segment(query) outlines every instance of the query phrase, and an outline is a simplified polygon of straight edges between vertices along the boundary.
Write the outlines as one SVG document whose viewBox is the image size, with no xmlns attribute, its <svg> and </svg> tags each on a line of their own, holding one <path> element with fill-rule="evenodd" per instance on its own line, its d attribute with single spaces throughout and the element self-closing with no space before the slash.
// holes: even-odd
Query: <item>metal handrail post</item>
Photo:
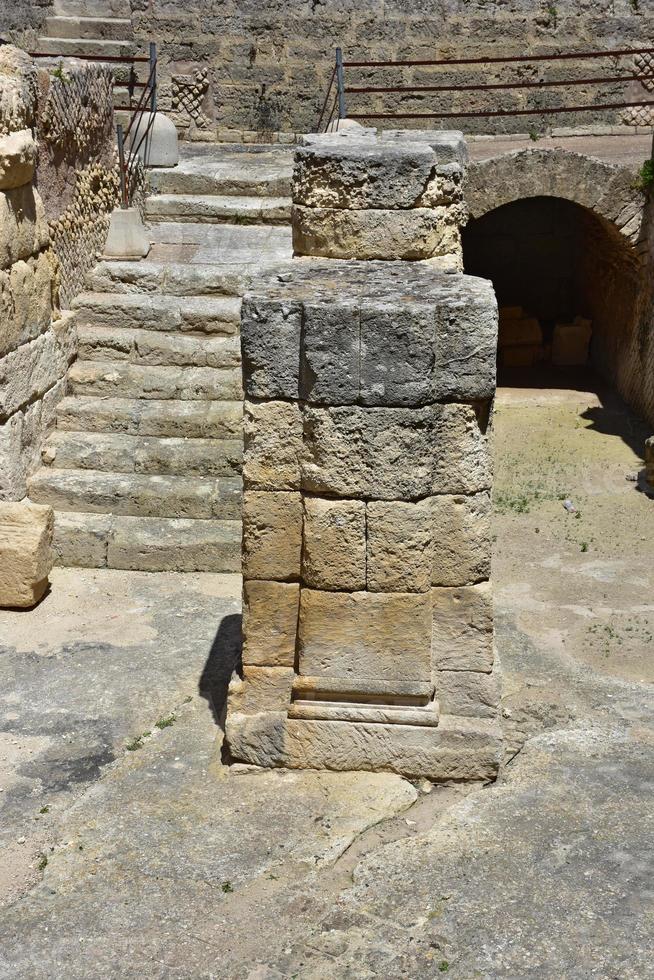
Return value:
<svg viewBox="0 0 654 980">
<path fill-rule="evenodd" d="M 149 58 L 151 85 L 150 108 L 153 115 L 157 110 L 157 88 L 156 69 L 157 61 L 156 42 L 150 42 L 149 47 Z"/>
<path fill-rule="evenodd" d="M 119 160 L 120 187 L 121 205 L 122 209 L 128 209 L 128 196 L 126 180 L 125 155 L 124 148 L 123 126 L 118 123 L 116 129 Z"/>
<path fill-rule="evenodd" d="M 338 97 L 338 118 L 342 119 L 346 118 L 347 112 L 346 108 L 344 70 L 342 52 L 342 48 L 336 47 L 336 70 Z"/>
</svg>

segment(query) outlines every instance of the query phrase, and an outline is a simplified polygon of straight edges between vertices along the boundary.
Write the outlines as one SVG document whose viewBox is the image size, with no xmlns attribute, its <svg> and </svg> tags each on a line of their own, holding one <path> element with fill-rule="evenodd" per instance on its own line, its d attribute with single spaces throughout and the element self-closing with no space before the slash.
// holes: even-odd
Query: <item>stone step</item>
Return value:
<svg viewBox="0 0 654 980">
<path fill-rule="evenodd" d="M 156 194 L 146 198 L 146 214 L 148 219 L 156 221 L 173 220 L 183 222 L 230 223 L 237 224 L 286 224 L 290 223 L 291 205 L 290 198 L 272 197 L 235 196 L 179 194 Z"/>
<path fill-rule="evenodd" d="M 114 514 L 125 516 L 236 520 L 240 520 L 242 483 L 240 477 L 201 477 L 190 478 L 174 475 L 150 475 L 74 469 L 53 469 L 43 466 L 29 479 L 29 498 L 35 502 L 48 504 L 56 510 Z"/>
<path fill-rule="evenodd" d="M 197 296 L 181 297 L 170 295 L 155 295 L 139 293 L 116 293 L 89 292 L 78 295 L 71 304 L 77 311 L 77 325 L 100 326 L 135 327 L 143 330 L 185 332 L 204 332 L 208 334 L 234 335 L 239 331 L 241 301 L 239 297 L 224 296 Z"/>
<path fill-rule="evenodd" d="M 78 37 L 42 37 L 38 39 L 37 46 L 39 53 L 57 57 L 73 58 L 77 56 L 92 57 L 101 63 L 103 58 L 123 57 L 127 58 L 142 53 L 133 40 L 107 40 Z M 108 62 L 113 68 L 116 66 Z"/>
<path fill-rule="evenodd" d="M 208 402 L 204 401 L 185 401 L 127 398 L 67 396 L 57 405 L 57 430 L 84 432 L 110 432 L 144 436 L 221 439 L 242 439 L 242 424 L 243 410 L 241 401 Z"/>
<path fill-rule="evenodd" d="M 231 196 L 240 195 L 261 197 L 266 196 L 290 198 L 293 163 L 293 151 L 279 148 L 256 153 L 251 147 L 244 153 L 245 148 L 214 146 L 210 147 L 192 143 L 181 143 L 180 148 L 180 162 L 175 168 L 159 168 L 148 172 L 148 182 L 151 192 L 157 194 L 222 195 Z"/>
<path fill-rule="evenodd" d="M 44 464 L 53 469 L 85 469 L 123 473 L 174 475 L 222 476 L 229 477 L 240 476 L 243 444 L 241 439 L 224 440 L 201 438 L 155 437 L 97 432 L 85 432 L 56 430 L 48 439 L 42 453 Z"/>
<path fill-rule="evenodd" d="M 131 7 L 130 0 L 54 0 L 53 11 L 54 15 L 66 17 L 88 17 L 93 18 L 114 17 L 127 19 L 131 18 Z"/>
<path fill-rule="evenodd" d="M 241 571 L 241 522 L 237 520 L 204 520 L 161 518 L 148 518 L 60 511 L 55 514 L 54 551 L 58 565 L 82 567 L 106 567 L 132 570 L 189 572 L 200 571 L 233 573 Z"/>
<path fill-rule="evenodd" d="M 177 296 L 194 296 L 202 294 L 241 297 L 261 267 L 254 262 L 244 265 L 203 263 L 189 264 L 181 262 L 156 262 L 144 260 L 139 262 L 121 261 L 102 261 L 87 275 L 87 284 L 90 290 L 111 293 L 165 293 Z"/>
<path fill-rule="evenodd" d="M 232 401 L 242 397 L 242 384 L 240 368 L 144 366 L 118 361 L 78 361 L 71 366 L 69 373 L 69 388 L 73 394 L 86 395 L 105 395 L 113 397 L 193 400 L 208 401 Z"/>
<path fill-rule="evenodd" d="M 108 15 L 95 17 L 65 16 L 56 15 L 47 17 L 45 23 L 46 36 L 50 38 L 69 39 L 73 38 L 99 40 L 133 40 L 133 31 L 131 19 L 122 19 Z"/>
<path fill-rule="evenodd" d="M 78 356 L 81 361 L 125 361 L 131 364 L 186 367 L 236 368 L 241 363 L 240 342 L 238 337 L 209 336 L 193 334 L 175 335 L 129 327 L 99 326 L 80 324 L 78 328 Z"/>
</svg>

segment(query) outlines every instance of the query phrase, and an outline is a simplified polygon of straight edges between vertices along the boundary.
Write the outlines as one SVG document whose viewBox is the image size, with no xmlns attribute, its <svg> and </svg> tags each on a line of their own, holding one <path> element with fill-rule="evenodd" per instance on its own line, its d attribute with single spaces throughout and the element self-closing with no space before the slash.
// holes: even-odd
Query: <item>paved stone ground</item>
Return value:
<svg viewBox="0 0 654 980">
<path fill-rule="evenodd" d="M 508 137 L 504 139 L 497 138 L 472 140 L 468 144 L 470 158 L 474 161 L 481 161 L 513 151 L 529 149 L 562 149 L 595 157 L 610 163 L 631 166 L 637 171 L 645 160 L 650 158 L 652 149 L 652 135 L 624 135 L 551 137 L 546 135 L 533 140 L 528 137 L 516 139 Z"/>
<path fill-rule="evenodd" d="M 0 888 L 0 978 L 317 978 L 422 977 L 644 980 L 654 976 L 651 952 L 654 813 L 650 797 L 654 779 L 654 608 L 651 557 L 654 505 L 627 476 L 637 473 L 643 431 L 618 400 L 581 384 L 576 387 L 504 389 L 498 397 L 495 572 L 498 613 L 498 643 L 504 667 L 508 766 L 496 786 L 427 788 L 390 775 L 264 772 L 221 764 L 219 726 L 227 677 L 235 657 L 239 583 L 237 576 L 130 573 L 105 570 L 56 570 L 51 595 L 32 613 L 0 613 Z M 582 517 L 566 514 L 559 495 L 572 497 Z"/>
</svg>

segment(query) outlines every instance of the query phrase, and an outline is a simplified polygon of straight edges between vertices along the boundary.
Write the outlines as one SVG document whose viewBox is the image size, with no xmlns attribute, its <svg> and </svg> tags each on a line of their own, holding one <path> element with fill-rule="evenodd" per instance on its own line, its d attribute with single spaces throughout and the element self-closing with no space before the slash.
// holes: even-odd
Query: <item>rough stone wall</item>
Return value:
<svg viewBox="0 0 654 980">
<path fill-rule="evenodd" d="M 73 67 L 68 64 L 54 70 L 40 69 L 38 73 L 38 99 L 36 117 L 36 136 L 39 150 L 35 182 L 44 204 L 53 246 L 60 263 L 61 302 L 64 307 L 81 290 L 86 274 L 94 264 L 107 236 L 110 214 L 119 201 L 119 183 L 115 144 L 111 69 L 97 65 Z"/>
<path fill-rule="evenodd" d="M 33 183 L 37 151 L 34 136 L 37 95 L 37 75 L 30 60 L 22 51 L 4 45 L 0 50 L 0 499 L 20 501 L 26 494 L 26 478 L 39 464 L 43 435 L 54 422 L 54 407 L 64 393 L 66 369 L 76 353 L 72 314 L 60 315 L 58 307 L 58 262 L 51 245 L 44 204 Z"/>
<path fill-rule="evenodd" d="M 646 46 L 654 34 L 654 2 L 648 0 L 316 0 L 190 0 L 182 5 L 165 0 L 132 0 L 134 31 L 144 41 L 155 38 L 160 46 L 164 100 L 189 122 L 193 116 L 200 134 L 224 130 L 307 132 L 315 127 L 333 68 L 335 46 L 340 45 L 350 60 L 470 58 L 504 54 L 555 53 L 565 50 Z M 536 106 L 621 101 L 627 92 L 644 101 L 650 95 L 637 83 L 616 83 L 599 89 L 607 98 L 598 99 L 597 89 L 578 86 L 527 94 L 509 90 L 485 96 L 474 93 L 423 94 L 410 100 L 396 96 L 351 96 L 349 108 L 395 111 L 402 105 L 406 111 L 454 111 L 474 106 L 516 108 L 529 103 Z M 516 64 L 506 72 L 478 67 L 435 70 L 420 67 L 390 71 L 375 76 L 376 84 L 433 84 L 491 82 L 502 79 L 539 80 L 540 68 Z M 454 119 L 428 121 L 428 126 L 463 129 L 467 132 L 543 131 L 547 126 L 619 121 L 621 113 L 598 111 L 559 116 L 477 120 Z M 594 63 L 571 61 L 548 67 L 548 78 L 582 78 L 606 72 L 611 62 Z M 374 83 L 364 69 L 348 73 L 351 84 Z M 646 124 L 651 118 L 649 111 L 630 116 L 628 121 Z M 425 121 L 408 121 L 389 125 L 426 126 Z M 629 75 L 633 66 L 627 58 L 620 69 Z"/>
</svg>

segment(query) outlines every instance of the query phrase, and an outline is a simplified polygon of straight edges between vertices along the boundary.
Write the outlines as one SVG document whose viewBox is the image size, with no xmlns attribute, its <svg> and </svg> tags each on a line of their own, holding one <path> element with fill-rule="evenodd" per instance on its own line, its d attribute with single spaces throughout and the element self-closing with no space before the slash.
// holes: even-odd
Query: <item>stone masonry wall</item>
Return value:
<svg viewBox="0 0 654 980">
<path fill-rule="evenodd" d="M 293 269 L 262 276 L 243 302 L 242 335 L 245 392 L 243 677 L 231 683 L 226 734 L 232 757 L 263 765 L 388 770 L 437 779 L 490 779 L 497 771 L 501 743 L 496 719 L 499 693 L 494 661 L 490 563 L 490 463 L 486 432 L 495 382 L 496 302 L 489 282 L 440 272 L 421 262 L 297 261 Z"/>
<path fill-rule="evenodd" d="M 140 40 L 157 39 L 162 59 L 162 108 L 173 108 L 182 122 L 211 138 L 219 130 L 309 132 L 315 128 L 333 67 L 335 46 L 342 46 L 346 58 L 372 60 L 459 58 L 644 46 L 654 37 L 654 0 L 282 0 L 190 0 L 182 5 L 166 0 L 132 0 L 134 31 Z M 532 93 L 517 92 L 424 94 L 410 99 L 398 96 L 351 96 L 351 112 L 357 104 L 369 110 L 397 111 L 401 104 L 406 111 L 454 111 L 475 106 L 512 108 L 527 105 L 547 105 L 622 101 L 627 91 L 643 101 L 650 95 L 637 83 L 616 83 L 599 89 L 607 98 L 598 99 L 597 90 L 579 86 Z M 389 126 L 458 128 L 467 132 L 544 131 L 547 126 L 569 126 L 620 121 L 622 113 L 598 111 L 559 116 L 390 122 Z M 542 68 L 519 65 L 501 71 L 479 67 L 442 69 L 413 68 L 376 73 L 375 84 L 447 84 L 539 79 Z M 594 74 L 611 74 L 605 62 L 569 61 L 546 67 L 548 78 L 584 78 Z M 351 84 L 374 83 L 364 69 L 347 73 Z M 645 124 L 651 120 L 650 110 L 636 110 L 626 121 Z M 633 65 L 626 58 L 620 70 L 630 75 Z"/>
<path fill-rule="evenodd" d="M 68 63 L 54 70 L 40 69 L 38 73 L 38 99 L 36 113 L 36 136 L 39 149 L 35 182 L 44 204 L 53 248 L 60 262 L 60 298 L 63 306 L 68 306 L 71 300 L 82 288 L 86 274 L 94 264 L 106 241 L 110 214 L 119 201 L 119 181 L 115 142 L 111 69 L 98 65 L 72 66 Z"/>
<path fill-rule="evenodd" d="M 58 262 L 52 248 L 43 201 L 34 185 L 37 147 L 34 138 L 37 95 L 37 75 L 31 61 L 22 51 L 3 45 L 0 49 L 0 500 L 21 500 L 26 494 L 26 478 L 39 464 L 43 435 L 54 422 L 55 405 L 64 392 L 66 370 L 75 353 L 75 338 L 72 315 L 58 313 Z"/>
</svg>

